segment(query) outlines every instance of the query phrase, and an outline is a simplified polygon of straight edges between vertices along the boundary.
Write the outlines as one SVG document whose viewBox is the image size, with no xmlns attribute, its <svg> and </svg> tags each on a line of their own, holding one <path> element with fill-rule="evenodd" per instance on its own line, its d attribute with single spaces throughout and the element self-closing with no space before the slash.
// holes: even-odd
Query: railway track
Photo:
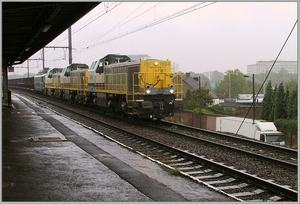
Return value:
<svg viewBox="0 0 300 204">
<path fill-rule="evenodd" d="M 244 136 L 215 132 L 198 128 L 170 122 L 166 121 L 162 121 L 161 123 L 151 124 L 155 129 L 159 128 L 167 130 L 172 130 L 177 133 L 181 133 L 190 136 L 191 139 L 198 140 L 198 139 L 203 140 L 210 141 L 230 147 L 239 149 L 242 151 L 251 152 L 263 156 L 263 157 L 274 158 L 274 160 L 278 160 L 284 163 L 292 168 L 297 168 L 298 160 L 298 151 L 294 149 L 289 148 L 282 146 L 274 145 L 252 139 L 246 138 Z"/>
<path fill-rule="evenodd" d="M 287 201 L 298 194 L 285 186 L 281 186 L 247 173 L 211 160 L 173 147 L 168 146 L 138 135 L 126 132 L 127 133 L 120 133 L 113 136 L 114 139 L 133 151 L 137 152 L 147 158 L 176 171 L 183 175 L 188 177 L 196 181 L 201 184 L 205 185 L 214 190 L 227 195 L 237 200 L 242 201 Z M 271 188 L 273 192 L 270 191 Z M 288 197 L 281 196 L 283 195 Z"/>
<path fill-rule="evenodd" d="M 94 130 L 101 129 L 101 134 L 125 147 L 142 155 L 166 167 L 178 172 L 178 173 L 196 181 L 197 182 L 226 195 L 240 201 L 293 201 L 297 200 L 297 191 L 293 190 L 286 186 L 277 184 L 269 180 L 260 178 L 246 172 L 210 159 L 169 145 L 161 143 L 144 136 L 144 134 L 135 134 L 131 131 L 124 130 L 124 127 L 118 128 L 109 124 L 79 113 L 77 110 L 74 114 L 81 119 L 86 118 L 82 122 L 87 123 L 91 126 L 94 126 Z M 59 111 L 67 112 L 72 111 L 65 108 Z M 101 128 L 99 126 L 101 123 Z"/>
<path fill-rule="evenodd" d="M 265 161 L 284 166 L 292 169 L 297 170 L 297 151 L 293 149 L 263 143 L 248 139 L 237 137 L 231 135 L 209 131 L 192 127 L 181 125 L 174 124 L 174 123 L 163 122 L 150 125 L 153 129 L 167 132 L 170 134 L 176 135 L 179 137 L 185 137 L 192 142 L 197 143 L 206 143 L 211 145 L 213 144 L 216 146 L 221 146 L 225 148 L 231 149 L 240 153 L 255 157 Z"/>
</svg>

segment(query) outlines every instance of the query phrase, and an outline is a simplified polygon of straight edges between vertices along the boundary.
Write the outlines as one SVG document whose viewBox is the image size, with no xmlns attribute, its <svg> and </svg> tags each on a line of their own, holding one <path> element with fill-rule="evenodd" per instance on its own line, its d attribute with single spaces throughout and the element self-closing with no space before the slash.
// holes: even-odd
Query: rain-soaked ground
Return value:
<svg viewBox="0 0 300 204">
<path fill-rule="evenodd" d="M 46 109 L 41 109 L 26 102 L 31 108 L 26 107 L 17 97 L 12 96 L 15 109 L 11 108 L 3 108 L 3 152 L 2 201 L 53 201 L 120 202 L 175 201 L 212 202 L 228 202 L 234 200 L 183 177 L 170 175 L 166 172 L 156 163 L 146 159 L 139 155 L 130 151 L 94 132 L 66 118 L 60 116 Z M 47 142 L 31 141 L 31 137 L 44 137 L 42 136 L 55 137 L 65 136 L 69 141 Z"/>
</svg>

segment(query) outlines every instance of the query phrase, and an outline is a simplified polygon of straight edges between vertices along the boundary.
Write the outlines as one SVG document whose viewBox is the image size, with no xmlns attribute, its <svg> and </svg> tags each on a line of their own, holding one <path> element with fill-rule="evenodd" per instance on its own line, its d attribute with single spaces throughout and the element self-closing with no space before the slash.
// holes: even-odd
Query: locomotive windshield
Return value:
<svg viewBox="0 0 300 204">
<path fill-rule="evenodd" d="M 63 68 L 55 68 L 51 69 L 48 73 L 48 77 L 47 75 L 48 78 L 52 78 L 52 76 L 54 73 L 58 73 L 62 72 Z"/>
</svg>

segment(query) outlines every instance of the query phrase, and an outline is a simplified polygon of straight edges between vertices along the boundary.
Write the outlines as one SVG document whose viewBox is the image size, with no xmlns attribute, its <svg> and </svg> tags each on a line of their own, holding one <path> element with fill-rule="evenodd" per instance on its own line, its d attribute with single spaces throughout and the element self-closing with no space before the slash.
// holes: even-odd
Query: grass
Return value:
<svg viewBox="0 0 300 204">
<path fill-rule="evenodd" d="M 177 131 L 178 129 L 178 127 L 174 125 L 172 126 L 169 128 L 167 128 L 171 131 Z"/>
<path fill-rule="evenodd" d="M 176 168 L 175 169 L 171 169 L 165 166 L 162 166 L 160 167 L 170 175 L 179 176 L 180 174 L 180 170 Z"/>
<path fill-rule="evenodd" d="M 128 149 L 132 152 L 137 153 L 138 150 L 134 148 L 130 149 Z"/>
</svg>

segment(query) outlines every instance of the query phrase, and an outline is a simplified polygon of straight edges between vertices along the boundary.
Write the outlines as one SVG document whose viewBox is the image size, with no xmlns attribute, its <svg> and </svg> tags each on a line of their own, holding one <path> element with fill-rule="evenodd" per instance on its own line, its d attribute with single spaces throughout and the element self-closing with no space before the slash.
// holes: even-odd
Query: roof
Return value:
<svg viewBox="0 0 300 204">
<path fill-rule="evenodd" d="M 199 85 L 198 81 L 193 78 L 188 74 L 183 76 L 183 81 L 187 84 L 193 89 L 199 89 Z M 217 99 L 218 97 L 217 95 L 210 91 L 209 92 L 209 93 L 213 99 Z"/>
<path fill-rule="evenodd" d="M 197 81 L 194 79 L 189 75 L 184 75 L 183 77 L 183 81 L 188 84 L 188 85 L 194 89 L 199 89 L 199 85 L 198 81 Z"/>
<path fill-rule="evenodd" d="M 21 64 L 30 57 L 49 43 L 95 7 L 101 3 L 99 2 L 2 2 L 2 60 L 7 63 L 7 65 Z"/>
</svg>

